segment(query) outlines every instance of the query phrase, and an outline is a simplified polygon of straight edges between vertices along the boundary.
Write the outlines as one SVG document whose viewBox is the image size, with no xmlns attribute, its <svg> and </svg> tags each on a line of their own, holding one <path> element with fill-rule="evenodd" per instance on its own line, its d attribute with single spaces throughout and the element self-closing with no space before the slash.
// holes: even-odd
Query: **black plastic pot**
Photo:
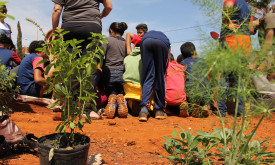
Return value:
<svg viewBox="0 0 275 165">
<path fill-rule="evenodd" d="M 77 144 L 80 144 L 80 146 L 72 150 L 56 149 L 54 149 L 54 155 L 51 161 L 49 161 L 49 153 L 51 149 L 52 146 L 43 143 L 47 140 L 49 140 L 53 143 L 59 138 L 63 135 L 61 134 L 55 133 L 57 134 L 53 134 L 45 136 L 44 136 L 38 139 L 38 149 L 39 155 L 40 165 L 86 165 L 87 163 L 88 154 L 90 143 L 90 138 L 84 135 L 76 134 L 75 136 L 75 140 Z"/>
</svg>

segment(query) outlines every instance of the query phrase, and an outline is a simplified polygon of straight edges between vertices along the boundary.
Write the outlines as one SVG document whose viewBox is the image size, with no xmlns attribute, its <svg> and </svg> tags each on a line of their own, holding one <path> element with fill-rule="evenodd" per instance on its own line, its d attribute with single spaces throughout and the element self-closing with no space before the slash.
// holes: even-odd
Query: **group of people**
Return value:
<svg viewBox="0 0 275 165">
<path fill-rule="evenodd" d="M 192 91 L 192 83 L 194 82 L 192 74 L 195 70 L 194 66 L 198 65 L 203 65 L 203 59 L 197 57 L 197 52 L 194 44 L 190 42 L 183 43 L 180 49 L 181 53 L 176 61 L 171 53 L 170 42 L 167 36 L 162 32 L 153 30 L 149 31 L 146 24 L 140 24 L 136 26 L 137 34 L 127 33 L 125 39 L 122 37 L 129 26 L 124 22 L 113 22 L 109 28 L 109 37 L 106 38 L 108 43 L 103 45 L 105 54 L 103 66 L 98 65 L 98 69 L 101 73 L 99 83 L 95 85 L 99 95 L 105 94 L 108 99 L 105 105 L 103 97 L 99 97 L 98 108 L 104 108 L 108 118 L 113 118 L 117 115 L 122 118 L 126 118 L 129 113 L 138 117 L 140 121 L 147 121 L 149 116 L 152 115 L 157 119 L 164 119 L 176 109 L 179 116 L 186 117 L 190 115 L 194 117 L 207 117 L 210 112 L 210 105 L 202 98 L 198 100 L 202 100 L 191 104 L 192 100 L 188 97 Z M 112 9 L 112 0 L 53 0 L 54 4 L 52 16 L 52 22 L 53 32 L 58 27 L 61 14 L 62 14 L 62 23 L 61 28 L 70 32 L 64 36 L 64 40 L 80 39 L 86 40 L 80 44 L 85 54 L 85 49 L 89 42 L 90 32 L 98 33 L 102 33 L 102 26 L 101 19 L 109 15 Z M 0 39 L 0 62 L 4 64 L 10 70 L 10 60 L 20 64 L 17 74 L 17 84 L 21 89 L 20 94 L 38 97 L 43 97 L 43 92 L 47 86 L 46 79 L 49 75 L 43 75 L 46 64 L 38 64 L 44 58 L 48 58 L 46 54 L 36 49 L 41 48 L 44 41 L 34 41 L 30 44 L 29 49 L 30 54 L 21 61 L 12 49 L 12 42 L 6 29 L 10 27 L 3 23 L 4 18 L 0 27 L 0 34 L 4 34 Z M 234 51 L 241 46 L 248 55 L 251 48 L 250 34 L 254 33 L 254 29 L 257 21 L 253 20 L 251 9 L 245 0 L 224 0 L 224 8 L 228 10 L 233 10 L 237 13 L 230 15 L 230 21 L 227 17 L 223 17 L 223 23 L 220 40 L 222 46 L 225 46 Z M 223 93 L 220 100 L 216 105 L 222 116 L 225 116 L 227 111 L 226 103 L 227 93 Z M 273 14 L 267 18 L 272 21 L 267 28 L 267 36 L 274 35 L 274 19 L 270 19 L 269 17 L 275 18 Z M 220 82 L 225 88 L 229 88 L 228 77 L 220 77 Z M 243 103 L 240 99 L 238 109 L 238 114 L 242 113 Z M 101 2 L 105 8 L 101 13 L 98 6 Z M 6 8 L 2 8 L 2 14 L 7 14 Z M 191 114 L 189 110 L 190 106 L 192 107 Z M 238 34 L 235 33 L 238 28 Z M 204 82 L 207 84 L 207 78 Z"/>
</svg>

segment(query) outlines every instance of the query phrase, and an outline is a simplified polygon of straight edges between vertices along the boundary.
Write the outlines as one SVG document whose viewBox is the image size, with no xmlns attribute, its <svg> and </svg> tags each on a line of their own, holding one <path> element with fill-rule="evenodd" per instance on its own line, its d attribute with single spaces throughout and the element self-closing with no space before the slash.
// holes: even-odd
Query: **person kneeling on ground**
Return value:
<svg viewBox="0 0 275 165">
<path fill-rule="evenodd" d="M 166 106 L 165 112 L 168 114 L 173 114 L 175 109 L 176 110 L 180 109 L 179 113 L 179 117 L 188 117 L 188 105 L 186 101 L 185 84 L 185 67 L 181 65 L 176 61 L 175 62 L 174 58 L 172 54 L 170 56 L 170 60 L 165 78 L 165 83 L 166 93 L 165 100 L 167 105 Z"/>
<path fill-rule="evenodd" d="M 110 36 L 106 38 L 109 44 L 103 44 L 105 52 L 105 56 L 103 68 L 102 67 L 103 80 L 107 96 L 108 96 L 108 103 L 105 109 L 106 114 L 108 118 L 114 118 L 116 113 L 117 103 L 118 105 L 118 110 L 117 110 L 119 117 L 123 118 L 127 118 L 128 113 L 128 109 L 123 95 L 124 94 L 123 85 L 123 78 L 122 80 L 124 69 L 123 62 L 126 55 L 126 42 L 123 36 L 124 32 L 128 27 L 126 23 L 122 22 L 121 23 L 117 22 L 113 22 L 109 28 L 109 34 Z"/>
<path fill-rule="evenodd" d="M 181 63 L 181 65 L 185 66 L 186 70 L 185 71 L 186 78 L 185 83 L 187 98 L 188 103 L 194 105 L 188 107 L 193 107 L 192 114 L 193 117 L 205 117 L 209 116 L 209 107 L 207 103 L 207 97 L 205 92 L 201 93 L 199 92 L 205 91 L 204 89 L 208 87 L 209 87 L 209 83 L 208 79 L 203 77 L 199 74 L 197 70 L 198 66 L 203 67 L 203 69 L 207 69 L 207 65 L 206 67 L 202 59 L 198 57 L 196 57 L 197 54 L 196 49 L 194 44 L 190 42 L 185 42 L 187 43 L 182 44 L 180 48 L 184 60 Z M 202 82 L 197 82 L 199 80 Z M 202 107 L 200 111 L 200 109 L 201 105 Z"/>
<path fill-rule="evenodd" d="M 43 76 L 45 67 L 43 63 L 38 65 L 39 62 L 44 58 L 48 58 L 46 54 L 44 52 L 40 52 L 36 49 L 44 46 L 41 45 L 45 42 L 41 40 L 42 41 L 34 41 L 30 43 L 29 50 L 30 54 L 25 57 L 22 61 L 17 74 L 18 75 L 17 80 L 17 85 L 19 85 L 21 90 L 20 89 L 20 94 L 23 95 L 27 95 L 37 97 L 42 97 L 45 90 L 48 86 L 46 82 L 46 80 Z"/>
</svg>

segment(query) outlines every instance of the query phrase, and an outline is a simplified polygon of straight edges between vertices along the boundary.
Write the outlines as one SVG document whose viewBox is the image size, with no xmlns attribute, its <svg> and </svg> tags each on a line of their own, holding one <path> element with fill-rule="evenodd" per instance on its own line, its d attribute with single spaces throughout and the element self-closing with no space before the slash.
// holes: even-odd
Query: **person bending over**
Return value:
<svg viewBox="0 0 275 165">
<path fill-rule="evenodd" d="M 142 89 L 142 100 L 140 104 L 141 108 L 139 115 L 139 121 L 147 121 L 149 113 L 148 108 L 149 110 L 150 104 L 150 98 L 153 92 L 153 85 L 155 89 L 154 98 L 155 117 L 157 119 L 165 119 L 167 115 L 164 111 L 165 105 L 165 75 L 169 56 L 170 52 L 170 42 L 166 35 L 159 31 L 149 31 L 142 38 L 140 47 L 141 47 L 142 71 L 141 81 Z"/>
</svg>

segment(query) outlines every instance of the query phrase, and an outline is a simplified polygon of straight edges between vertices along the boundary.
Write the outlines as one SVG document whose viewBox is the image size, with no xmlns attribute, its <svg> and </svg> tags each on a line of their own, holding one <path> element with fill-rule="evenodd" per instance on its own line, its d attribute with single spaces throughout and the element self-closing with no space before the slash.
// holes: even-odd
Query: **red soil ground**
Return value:
<svg viewBox="0 0 275 165">
<path fill-rule="evenodd" d="M 91 125 L 84 125 L 84 134 L 91 138 L 91 144 L 89 154 L 102 153 L 104 163 L 109 164 L 170 164 L 168 160 L 158 157 L 158 155 L 168 155 L 163 147 L 163 136 L 167 136 L 171 137 L 172 132 L 176 126 L 180 126 L 185 130 L 194 130 L 213 131 L 214 128 L 221 127 L 218 117 L 212 116 L 205 118 L 195 118 L 191 117 L 185 118 L 180 118 L 176 116 L 170 116 L 165 120 L 157 120 L 151 117 L 146 123 L 137 121 L 139 120 L 135 117 L 129 117 L 126 119 L 117 118 L 113 119 L 93 120 Z M 55 128 L 59 121 L 53 121 L 53 117 L 58 114 L 46 108 L 31 104 L 21 103 L 15 103 L 11 106 L 14 111 L 11 118 L 19 127 L 24 133 L 33 133 L 38 137 L 54 133 Z M 274 142 L 275 144 L 275 118 L 273 117 L 269 119 L 265 119 L 258 130 L 255 138 L 259 140 L 269 138 L 269 151 L 275 151 Z M 6 157 L 0 161 L 0 164 L 23 165 L 34 165 L 39 164 L 39 159 L 37 155 L 27 154 L 15 154 Z M 253 128 L 259 119 L 259 117 L 253 117 L 249 119 L 248 126 L 249 128 Z M 233 124 L 233 117 L 231 116 L 224 117 L 226 125 L 230 128 Z"/>
</svg>

